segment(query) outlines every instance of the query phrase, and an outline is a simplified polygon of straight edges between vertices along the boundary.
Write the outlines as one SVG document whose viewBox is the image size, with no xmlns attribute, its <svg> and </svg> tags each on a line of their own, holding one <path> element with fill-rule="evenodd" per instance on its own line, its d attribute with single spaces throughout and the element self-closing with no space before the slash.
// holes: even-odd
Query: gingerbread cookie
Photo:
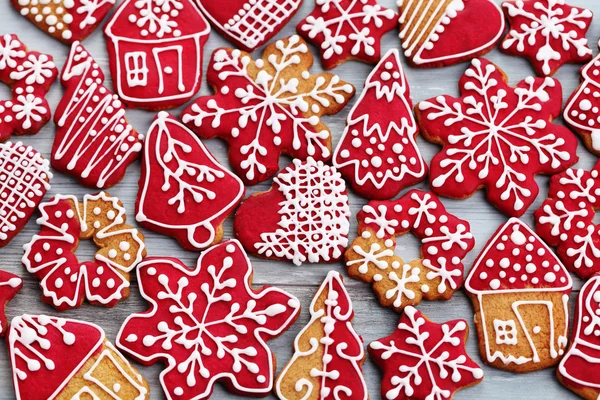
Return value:
<svg viewBox="0 0 600 400">
<path fill-rule="evenodd" d="M 86 194 L 80 203 L 75 196 L 57 195 L 47 202 L 41 204 L 39 208 L 41 216 L 37 221 L 40 226 L 40 232 L 33 236 L 32 240 L 23 246 L 25 251 L 22 261 L 26 269 L 40 280 L 43 301 L 60 310 L 64 310 L 80 306 L 85 298 L 92 304 L 113 307 L 121 300 L 129 296 L 130 272 L 142 259 L 146 253 L 143 234 L 126 223 L 125 210 L 119 200 L 104 192 L 94 195 Z M 81 239 L 92 239 L 99 249 L 93 261 L 79 262 L 75 253 Z"/>
<path fill-rule="evenodd" d="M 570 6 L 563 0 L 513 0 L 502 3 L 505 12 L 510 25 L 510 30 L 500 46 L 501 50 L 508 54 L 522 56 L 528 59 L 539 76 L 552 76 L 564 63 L 582 63 L 591 60 L 592 52 L 588 45 L 586 33 L 592 21 L 593 13 L 587 9 Z"/>
<path fill-rule="evenodd" d="M 504 16 L 499 6 L 495 4 L 495 0 L 397 0 L 400 11 L 400 36 L 404 53 L 411 65 L 424 68 L 429 67 L 441 67 L 450 65 L 480 56 L 490 51 L 500 40 L 505 28 Z"/>
<path fill-rule="evenodd" d="M 382 305 L 400 311 L 409 305 L 418 305 L 423 297 L 429 300 L 450 299 L 455 291 L 462 286 L 464 270 L 463 259 L 474 246 L 474 242 L 469 223 L 447 212 L 444 206 L 436 196 L 428 192 L 412 190 L 398 200 L 378 201 L 370 201 L 358 214 L 358 236 L 346 251 L 344 256 L 349 275 L 366 283 L 371 283 Z M 395 254 L 396 244 L 396 236 L 412 232 L 421 242 L 421 252 L 422 258 L 406 263 Z"/>
<path fill-rule="evenodd" d="M 395 332 L 389 336 L 373 342 L 368 347 L 369 354 L 383 371 L 384 376 L 381 387 L 381 395 L 383 399 L 413 400 L 451 399 L 456 391 L 478 384 L 483 378 L 483 370 L 467 355 L 465 347 L 468 336 L 468 326 L 465 320 L 455 320 L 440 324 L 434 323 L 413 307 L 407 307 L 401 317 Z"/>
<path fill-rule="evenodd" d="M 295 338 L 293 357 L 283 369 L 276 381 L 276 394 L 281 400 L 305 399 L 309 398 L 330 399 L 339 398 L 340 394 L 349 399 L 368 400 L 368 394 L 362 368 L 366 356 L 363 349 L 363 340 L 355 331 L 351 322 L 354 317 L 354 313 L 350 297 L 343 284 L 342 276 L 337 272 L 330 271 L 313 298 L 310 308 L 311 319 Z"/>
<path fill-rule="evenodd" d="M 12 5 L 26 18 L 39 28 L 55 38 L 66 44 L 70 44 L 84 39 L 94 31 L 108 13 L 115 3 L 115 0 L 11 0 Z"/>
<path fill-rule="evenodd" d="M 6 84 L 10 88 L 12 96 L 10 100 L 0 100 L 0 142 L 6 140 L 13 134 L 19 135 L 26 134 L 35 134 L 50 120 L 51 110 L 45 96 L 56 78 L 58 71 L 54 63 L 52 56 L 34 51 L 28 51 L 25 45 L 20 41 L 16 35 L 5 34 L 0 36 L 0 84 Z"/>
<path fill-rule="evenodd" d="M 309 157 L 306 161 L 296 159 L 273 179 L 273 186 L 268 192 L 256 193 L 245 200 L 237 210 L 234 221 L 234 233 L 249 253 L 268 258 L 292 261 L 296 266 L 304 263 L 335 262 L 340 259 L 348 243 L 350 209 L 344 180 L 334 168 Z"/>
<path fill-rule="evenodd" d="M 105 28 L 111 73 L 115 90 L 122 101 L 130 106 L 153 110 L 162 110 L 179 106 L 192 98 L 199 90 L 202 80 L 203 47 L 210 32 L 210 26 L 192 0 L 125 0 L 121 4 Z"/>
<path fill-rule="evenodd" d="M 181 123 L 166 112 L 160 112 L 149 129 L 144 150 L 141 176 L 136 204 L 136 219 L 145 228 L 175 237 L 184 248 L 190 250 L 199 250 L 221 241 L 223 234 L 222 224 L 227 217 L 242 200 L 245 192 L 242 182 L 234 175 L 220 165 L 200 140 Z"/>
<path fill-rule="evenodd" d="M 89 399 L 100 400 L 112 400 L 129 399 L 144 400 L 149 398 L 149 385 L 143 377 L 106 338 L 103 330 L 98 326 L 87 322 L 40 315 L 23 315 L 12 319 L 7 339 L 14 386 L 17 400 Z"/>
<path fill-rule="evenodd" d="M 229 143 L 229 159 L 238 176 L 248 185 L 256 184 L 269 178 L 279 170 L 278 162 L 281 152 L 301 160 L 311 156 L 318 160 L 328 160 L 331 156 L 331 132 L 320 120 L 321 115 L 338 113 L 354 94 L 354 87 L 334 75 L 327 73 L 312 76 L 309 72 L 313 58 L 306 43 L 298 36 L 290 36 L 267 46 L 261 59 L 254 61 L 248 53 L 230 49 L 217 49 L 213 54 L 207 75 L 207 81 L 216 91 L 216 95 L 200 97 L 183 112 L 182 119 L 191 129 L 203 138 L 221 137 Z"/>
<path fill-rule="evenodd" d="M 481 356 L 485 362 L 497 368 L 520 373 L 538 370 L 557 364 L 562 356 L 567 345 L 568 315 L 568 298 L 572 288 L 572 281 L 566 269 L 548 247 L 526 224 L 516 218 L 512 218 L 497 230 L 478 257 L 465 282 L 465 288 L 473 304 Z"/>
<path fill-rule="evenodd" d="M 7 325 L 7 321 L 5 313 L 5 308 L 8 303 L 21 289 L 23 285 L 22 279 L 11 273 L 0 270 L 0 336 L 5 336 Z"/>
<path fill-rule="evenodd" d="M 253 269 L 239 242 L 231 240 L 215 246 L 202 253 L 195 269 L 188 269 L 179 259 L 150 257 L 143 261 L 138 269 L 138 279 L 141 294 L 152 305 L 147 311 L 134 314 L 126 319 L 117 337 L 117 345 L 146 366 L 161 361 L 168 365 L 159 377 L 167 399 L 207 399 L 211 395 L 215 381 L 221 380 L 232 393 L 263 397 L 273 389 L 273 376 L 275 369 L 275 358 L 265 341 L 281 334 L 293 324 L 300 311 L 299 301 L 291 295 L 278 289 L 269 287 L 256 290 L 251 288 Z"/>
<path fill-rule="evenodd" d="M 380 6 L 376 0 L 338 0 L 333 2 L 327 1 L 315 0 L 315 7 L 312 13 L 297 25 L 296 31 L 310 42 L 321 49 L 321 59 L 324 69 L 331 69 L 348 60 L 356 60 L 374 64 L 379 61 L 381 40 L 383 35 L 397 26 L 397 15 L 391 10 Z"/>
<path fill-rule="evenodd" d="M 62 72 L 61 81 L 66 90 L 56 110 L 54 118 L 57 130 L 52 151 L 52 164 L 54 168 L 68 174 L 73 175 L 84 185 L 100 188 L 112 187 L 122 179 L 128 166 L 137 158 L 142 146 L 143 136 L 139 135 L 125 119 L 125 108 L 117 96 L 112 93 L 103 85 L 104 75 L 98 64 L 79 42 L 74 42 L 71 51 Z"/>
<path fill-rule="evenodd" d="M 371 199 L 386 199 L 394 197 L 404 188 L 422 181 L 427 173 L 427 166 L 418 148 L 415 140 L 419 130 L 412 113 L 412 102 L 410 98 L 409 88 L 399 57 L 399 52 L 394 49 L 388 52 L 374 69 L 366 80 L 364 89 L 359 99 L 351 110 L 347 119 L 347 126 L 333 156 L 333 164 L 347 180 L 351 182 L 353 188 L 359 195 Z"/>
<path fill-rule="evenodd" d="M 440 96 L 418 103 L 415 110 L 423 135 L 429 141 L 443 145 L 442 151 L 434 156 L 430 164 L 430 181 L 432 189 L 436 194 L 459 199 L 469 197 L 481 187 L 486 188 L 488 200 L 499 210 L 509 216 L 522 216 L 535 199 L 540 189 L 534 179 L 536 174 L 554 174 L 564 170 L 578 161 L 576 153 L 577 140 L 567 128 L 551 123 L 552 119 L 560 115 L 562 91 L 559 81 L 551 78 L 525 78 L 515 87 L 511 87 L 504 72 L 486 59 L 474 59 L 459 82 L 462 97 Z"/>
<path fill-rule="evenodd" d="M 196 0 L 196 4 L 217 30 L 237 47 L 245 51 L 251 52 L 268 41 L 280 31 L 295 14 L 301 5 L 303 0 L 229 0 L 225 2 L 214 0 Z"/>
</svg>

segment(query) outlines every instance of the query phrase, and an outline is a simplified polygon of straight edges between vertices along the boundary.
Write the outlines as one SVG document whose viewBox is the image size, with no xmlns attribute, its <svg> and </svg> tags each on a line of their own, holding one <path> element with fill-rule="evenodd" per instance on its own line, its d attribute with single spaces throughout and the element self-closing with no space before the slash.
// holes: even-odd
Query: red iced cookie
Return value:
<svg viewBox="0 0 600 400">
<path fill-rule="evenodd" d="M 23 285 L 22 279 L 15 275 L 11 273 L 0 270 L 0 336 L 4 336 L 6 332 L 7 325 L 7 321 L 5 313 L 5 308 L 8 302 L 19 292 Z"/>
<path fill-rule="evenodd" d="M 215 381 L 221 380 L 231 392 L 242 395 L 267 396 L 273 388 L 273 376 L 275 369 L 275 358 L 265 341 L 281 334 L 291 326 L 299 314 L 300 305 L 297 299 L 284 291 L 270 287 L 254 290 L 251 286 L 253 267 L 238 241 L 232 240 L 213 247 L 201 254 L 195 269 L 188 269 L 179 259 L 151 257 L 143 261 L 138 270 L 138 279 L 141 295 L 152 305 L 147 311 L 128 316 L 117 337 L 117 345 L 145 365 L 151 365 L 159 361 L 166 363 L 168 367 L 159 375 L 162 386 L 168 399 L 207 399 L 211 395 Z"/>
<path fill-rule="evenodd" d="M 210 32 L 210 27 L 192 0 L 125 0 L 119 7 L 105 28 L 111 73 L 114 87 L 121 100 L 130 106 L 153 110 L 161 110 L 176 107 L 186 102 L 196 94 L 202 82 L 202 70 L 203 48 Z"/>
<path fill-rule="evenodd" d="M 443 145 L 442 151 L 434 156 L 430 164 L 430 179 L 432 190 L 440 195 L 461 199 L 470 196 L 480 188 L 486 188 L 488 200 L 502 212 L 510 216 L 522 216 L 535 199 L 540 189 L 534 179 L 536 174 L 555 174 L 576 163 L 578 159 L 576 154 L 577 140 L 567 128 L 551 123 L 552 119 L 560 115 L 562 96 L 560 81 L 550 78 L 526 78 L 513 87 L 508 85 L 506 75 L 495 65 L 485 59 L 474 59 L 459 82 L 462 97 L 456 98 L 444 95 L 421 102 L 416 106 L 416 114 L 424 137 L 429 141 Z"/>
<path fill-rule="evenodd" d="M 149 129 L 145 142 L 141 175 L 136 205 L 136 219 L 144 227 L 176 238 L 183 247 L 189 250 L 202 249 L 220 241 L 223 235 L 222 223 L 243 198 L 245 189 L 241 181 L 234 175 L 220 165 L 196 136 L 177 120 L 165 112 L 160 112 Z"/>
</svg>

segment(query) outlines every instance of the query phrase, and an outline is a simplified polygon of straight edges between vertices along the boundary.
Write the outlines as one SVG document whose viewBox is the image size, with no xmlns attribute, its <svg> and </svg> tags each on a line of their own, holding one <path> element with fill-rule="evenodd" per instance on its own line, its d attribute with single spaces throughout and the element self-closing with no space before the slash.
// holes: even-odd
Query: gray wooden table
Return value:
<svg viewBox="0 0 600 400">
<path fill-rule="evenodd" d="M 466 318 L 471 328 L 467 352 L 484 367 L 485 377 L 481 384 L 457 393 L 455 399 L 563 399 L 576 397 L 556 381 L 554 368 L 523 375 L 517 375 L 484 366 L 478 354 L 470 302 L 460 290 L 447 302 L 423 302 L 418 308 L 433 320 L 439 322 L 455 318 Z M 9 318 L 25 313 L 42 313 L 86 320 L 101 325 L 112 342 L 124 320 L 130 313 L 146 310 L 147 305 L 139 294 L 136 283 L 132 282 L 132 295 L 113 309 L 106 309 L 85 304 L 79 309 L 59 313 L 41 301 L 38 281 L 31 277 L 21 265 L 22 247 L 37 231 L 35 216 L 14 240 L 0 251 L 0 268 L 15 273 L 24 279 L 24 288 L 6 309 Z M 303 312 L 296 324 L 282 336 L 269 343 L 277 356 L 278 373 L 291 356 L 293 339 L 309 319 L 308 308 L 314 292 L 329 270 L 336 270 L 347 276 L 343 263 L 296 266 L 290 263 L 261 260 L 251 256 L 255 271 L 254 285 L 272 284 L 288 291 L 302 300 Z M 370 286 L 348 278 L 346 284 L 355 308 L 354 327 L 367 344 L 393 332 L 399 317 L 397 313 L 380 307 Z M 442 199 L 448 210 L 471 223 L 477 246 L 464 261 L 468 269 L 496 228 L 507 219 L 490 205 L 481 191 L 468 199 L 460 201 Z M 64 63 L 69 49 L 34 27 L 11 7 L 9 0 L 0 0 L 0 34 L 16 33 L 30 48 L 51 53 L 60 69 Z M 423 70 L 405 67 L 413 100 L 417 102 L 441 94 L 458 95 L 457 81 L 468 65 L 464 63 L 443 69 Z M 357 95 L 340 114 L 323 119 L 332 130 L 334 147 L 343 133 L 346 115 L 360 94 L 364 81 L 372 67 L 358 62 L 347 62 L 332 71 L 357 87 Z M 183 251 L 172 238 L 144 230 L 149 256 L 177 256 L 190 267 L 195 265 L 198 253 Z M 109 191 L 119 197 L 128 211 L 130 223 L 134 223 L 134 205 L 140 168 L 139 162 L 129 168 L 124 180 Z M 486 56 L 507 72 L 511 85 L 532 74 L 533 70 L 525 59 L 507 56 L 496 49 Z M 107 85 L 111 87 L 103 29 L 99 29 L 83 43 L 107 74 Z M 9 362 L 4 341 L 0 341 L 0 400 L 14 398 Z M 47 199 L 58 193 L 82 195 L 90 192 L 68 176 L 56 172 Z M 50 122 L 39 134 L 20 138 L 49 158 L 54 137 L 54 125 Z M 600 33 L 600 0 L 569 0 L 570 4 L 590 8 L 596 16 L 587 37 L 595 54 Z M 555 76 L 563 85 L 565 101 L 579 83 L 578 65 L 565 65 Z M 150 384 L 152 400 L 165 398 L 157 378 L 164 365 L 157 364 L 151 367 L 137 366 Z M 368 358 L 363 367 L 371 399 L 380 398 L 380 372 Z M 408 235 L 399 239 L 397 252 L 406 260 L 419 257 L 419 242 Z M 152 112 L 130 110 L 126 117 L 139 132 L 145 132 L 154 116 Z M 306 0 L 297 15 L 276 37 L 285 37 L 294 33 L 296 24 L 312 10 L 315 0 Z M 230 44 L 213 31 L 204 50 L 204 72 L 213 49 Z M 548 177 L 538 177 L 541 192 L 536 201 L 522 219 L 533 224 L 532 212 L 539 207 L 547 192 Z M 205 144 L 220 162 L 227 164 L 225 143 L 209 139 Z M 350 202 L 352 210 L 351 240 L 356 232 L 355 214 L 365 204 L 365 200 L 351 193 Z M 82 260 L 91 259 L 96 250 L 91 241 L 82 241 L 76 255 Z M 578 167 L 591 168 L 597 159 L 580 145 Z M 396 30 L 383 37 L 382 53 L 400 45 Z M 418 143 L 428 163 L 439 148 L 418 137 Z M 48 95 L 51 106 L 55 108 L 64 91 L 57 82 Z M 212 398 L 217 399 L 238 398 L 217 385 Z M 269 181 L 247 189 L 247 195 L 266 190 L 271 186 Z M 571 309 L 582 282 L 575 277 L 575 289 L 571 296 Z M 225 224 L 225 238 L 233 237 L 231 218 Z M 8 89 L 0 83 L 0 98 L 8 98 Z M 382 5 L 395 9 L 394 0 L 379 0 Z M 204 82 L 199 95 L 211 94 L 211 90 Z M 322 72 L 318 59 L 313 68 L 313 72 Z M 282 159 L 279 166 L 284 167 L 290 160 Z M 181 110 L 173 110 L 174 115 L 179 115 Z M 417 187 L 427 189 L 426 183 Z M 262 53 L 258 49 L 255 58 Z"/>
</svg>

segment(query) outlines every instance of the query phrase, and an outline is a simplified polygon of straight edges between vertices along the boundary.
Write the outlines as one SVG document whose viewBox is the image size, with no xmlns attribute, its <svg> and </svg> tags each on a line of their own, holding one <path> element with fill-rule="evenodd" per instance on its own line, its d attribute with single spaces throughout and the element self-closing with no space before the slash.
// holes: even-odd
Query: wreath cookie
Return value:
<svg viewBox="0 0 600 400">
<path fill-rule="evenodd" d="M 349 275 L 366 283 L 372 283 L 381 304 L 399 311 L 410 305 L 418 305 L 423 297 L 428 300 L 442 299 L 449 300 L 455 291 L 462 286 L 464 270 L 463 259 L 474 246 L 474 242 L 469 223 L 448 213 L 438 198 L 431 193 L 416 190 L 412 190 L 398 200 L 378 201 L 370 201 L 357 215 L 359 225 L 358 236 L 346 251 L 344 256 Z M 409 232 L 413 233 L 421 242 L 422 258 L 406 263 L 395 254 L 396 237 Z"/>
<path fill-rule="evenodd" d="M 40 233 L 36 234 L 30 242 L 24 245 L 25 252 L 22 261 L 27 270 L 41 281 L 42 299 L 59 310 L 64 310 L 80 306 L 86 298 L 90 303 L 109 307 L 113 307 L 121 300 L 129 296 L 130 277 L 129 273 L 142 259 L 146 253 L 143 235 L 136 229 L 125 223 L 126 217 L 124 208 L 119 200 L 104 192 L 95 195 L 87 194 L 80 203 L 75 196 L 57 195 L 49 201 L 41 204 L 39 208 L 41 215 L 37 222 L 40 226 Z M 93 261 L 79 262 L 75 254 L 78 244 L 81 239 L 92 239 L 99 248 Z"/>
</svg>

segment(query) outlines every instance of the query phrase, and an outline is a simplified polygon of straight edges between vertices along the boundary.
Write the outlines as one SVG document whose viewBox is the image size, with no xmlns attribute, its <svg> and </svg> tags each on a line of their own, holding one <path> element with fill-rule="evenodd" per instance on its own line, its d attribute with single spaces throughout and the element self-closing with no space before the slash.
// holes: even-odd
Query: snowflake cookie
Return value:
<svg viewBox="0 0 600 400">
<path fill-rule="evenodd" d="M 62 73 L 61 81 L 66 90 L 56 110 L 54 118 L 57 130 L 52 151 L 52 166 L 58 170 L 75 176 L 83 185 L 100 188 L 108 188 L 118 183 L 123 177 L 128 166 L 136 160 L 142 148 L 142 138 L 125 119 L 125 108 L 117 96 L 112 93 L 103 85 L 104 75 L 98 64 L 79 42 L 74 42 Z"/>
<path fill-rule="evenodd" d="M 120 5 L 106 26 L 105 30 L 111 74 L 115 90 L 121 100 L 130 106 L 159 111 L 179 106 L 191 99 L 199 90 L 202 80 L 203 47 L 210 33 L 210 26 L 192 0 L 124 0 Z M 227 4 L 228 0 L 219 4 Z"/>
<path fill-rule="evenodd" d="M 327 73 L 312 76 L 309 72 L 313 58 L 306 43 L 298 36 L 290 36 L 267 46 L 261 59 L 253 61 L 249 54 L 233 49 L 217 49 L 213 54 L 207 75 L 207 81 L 216 91 L 216 95 L 200 97 L 183 112 L 182 120 L 202 138 L 220 137 L 228 141 L 230 147 L 229 156 L 233 168 L 247 186 L 256 184 L 269 178 L 279 170 L 278 162 L 281 152 L 301 160 L 311 156 L 319 160 L 328 160 L 331 156 L 331 132 L 321 121 L 320 116 L 327 114 L 334 114 L 340 111 L 354 94 L 354 87 L 334 75 Z"/>
<path fill-rule="evenodd" d="M 358 236 L 346 251 L 344 256 L 349 275 L 366 283 L 373 283 L 373 287 L 382 305 L 400 311 L 407 306 L 419 304 L 423 296 L 429 300 L 442 299 L 449 300 L 455 291 L 462 286 L 464 270 L 463 259 L 475 244 L 468 222 L 448 213 L 438 198 L 431 193 L 416 190 L 412 190 L 398 200 L 374 201 L 368 202 L 357 215 L 359 225 Z M 396 237 L 407 233 L 412 232 L 421 242 L 421 250 L 422 258 L 406 263 L 395 254 L 396 244 Z"/>
<path fill-rule="evenodd" d="M 253 195 L 246 199 L 238 209 L 234 221 L 234 231 L 238 239 L 249 252 L 262 257 L 291 261 L 298 266 L 304 263 L 335 262 L 340 259 L 348 243 L 350 209 L 345 183 L 336 169 L 309 157 L 306 161 L 296 159 L 274 178 L 271 190 Z"/>
<path fill-rule="evenodd" d="M 465 282 L 465 288 L 474 306 L 480 353 L 485 362 L 497 368 L 520 373 L 538 370 L 557 364 L 564 353 L 567 342 L 568 322 L 568 300 L 572 287 L 572 280 L 566 269 L 548 246 L 525 224 L 516 218 L 512 218 L 496 231 L 476 260 Z"/>
<path fill-rule="evenodd" d="M 75 196 L 58 195 L 39 206 L 41 216 L 37 221 L 41 231 L 33 236 L 32 240 L 23 246 L 25 251 L 22 261 L 26 269 L 41 281 L 42 299 L 60 311 L 80 306 L 86 298 L 90 303 L 112 308 L 121 300 L 129 296 L 130 272 L 142 259 L 146 253 L 143 234 L 126 223 L 125 210 L 119 200 L 104 192 L 95 195 L 87 194 L 80 203 Z M 79 262 L 75 253 L 81 239 L 92 239 L 98 248 L 93 261 Z"/>
<path fill-rule="evenodd" d="M 0 142 L 6 140 L 13 134 L 19 135 L 36 133 L 51 119 L 51 110 L 45 96 L 56 78 L 58 71 L 53 61 L 52 56 L 34 51 L 28 51 L 25 45 L 20 41 L 16 35 L 6 34 L 0 36 L 0 84 L 7 84 L 11 90 L 12 98 L 8 100 L 0 100 Z"/>
<path fill-rule="evenodd" d="M 302 0 L 228 0 L 224 2 L 216 0 L 196 0 L 196 4 L 217 30 L 237 47 L 245 51 L 251 52 L 268 41 L 280 31 L 295 14 L 302 4 Z"/>
<path fill-rule="evenodd" d="M 368 350 L 375 362 L 383 371 L 381 394 L 383 399 L 414 400 L 451 399 L 456 391 L 478 384 L 483 378 L 483 370 L 467 355 L 465 347 L 468 336 L 468 326 L 465 320 L 454 320 L 442 324 L 434 323 L 413 307 L 407 307 L 401 317 L 395 332 L 389 336 L 370 343 Z"/>
<path fill-rule="evenodd" d="M 115 4 L 115 0 L 11 0 L 12 5 L 20 12 L 20 14 L 29 20 L 39 28 L 55 38 L 66 44 L 70 44 L 84 39 L 94 31 Z"/>
<path fill-rule="evenodd" d="M 576 153 L 577 140 L 567 128 L 550 122 L 561 113 L 562 89 L 559 81 L 551 78 L 525 78 L 515 87 L 509 86 L 504 72 L 486 59 L 474 59 L 459 82 L 462 97 L 456 98 L 446 95 L 440 96 L 416 104 L 416 115 L 424 137 L 430 141 L 444 146 L 441 152 L 434 156 L 430 164 L 430 181 L 432 189 L 436 194 L 459 199 L 469 197 L 481 187 L 486 188 L 488 201 L 508 216 L 522 216 L 535 199 L 540 189 L 534 179 L 536 174 L 554 174 L 564 170 L 578 161 Z"/>
<path fill-rule="evenodd" d="M 400 37 L 405 56 L 414 67 L 443 67 L 480 56 L 490 51 L 500 40 L 505 28 L 504 16 L 499 6 L 495 4 L 495 0 L 397 0 L 400 11 Z"/>
<path fill-rule="evenodd" d="M 5 313 L 5 308 L 7 304 L 21 289 L 23 285 L 22 279 L 11 273 L 0 270 L 0 336 L 5 336 L 7 325 L 7 319 Z"/>
<path fill-rule="evenodd" d="M 141 175 L 136 205 L 136 220 L 145 228 L 175 237 L 183 248 L 190 250 L 199 250 L 221 241 L 223 234 L 222 224 L 227 217 L 242 200 L 245 192 L 244 186 L 239 178 L 221 166 L 196 135 L 191 132 L 182 124 L 166 112 L 160 112 L 150 127 L 145 142 Z"/>
<path fill-rule="evenodd" d="M 138 280 L 141 294 L 152 306 L 147 311 L 134 314 L 126 319 L 117 337 L 117 345 L 143 364 L 151 365 L 159 361 L 167 363 L 167 368 L 159 375 L 162 386 L 168 399 L 208 399 L 217 380 L 222 381 L 230 391 L 241 395 L 267 396 L 273 388 L 273 376 L 275 369 L 275 358 L 265 341 L 281 334 L 291 326 L 299 314 L 300 305 L 297 299 L 284 291 L 270 287 L 255 290 L 251 288 L 253 269 L 241 245 L 234 239 L 215 246 L 202 253 L 195 269 L 188 269 L 179 259 L 150 257 L 143 261 L 138 269 Z"/>
<path fill-rule="evenodd" d="M 586 33 L 592 21 L 593 13 L 587 9 L 570 6 L 563 0 L 510 0 L 502 4 L 510 24 L 510 29 L 500 46 L 501 50 L 508 54 L 526 57 L 531 63 L 539 76 L 551 76 L 565 63 L 582 63 L 591 60 L 592 52 L 588 45 Z"/>
<path fill-rule="evenodd" d="M 351 322 L 354 317 L 354 313 L 350 297 L 343 284 L 342 276 L 337 272 L 330 271 L 313 298 L 310 308 L 311 319 L 295 338 L 293 357 L 283 369 L 276 381 L 276 395 L 283 400 L 300 400 L 309 398 L 332 399 L 344 398 L 358 400 L 368 400 L 368 394 L 362 368 L 366 356 L 363 349 L 363 340 L 355 331 Z"/>
<path fill-rule="evenodd" d="M 427 173 L 427 166 L 418 148 L 415 140 L 419 130 L 412 112 L 412 102 L 410 98 L 409 87 L 400 62 L 398 50 L 392 49 L 385 55 L 366 80 L 364 89 L 359 99 L 351 110 L 347 119 L 347 126 L 333 156 L 333 164 L 344 177 L 351 182 L 353 188 L 359 195 L 371 199 L 388 199 L 394 197 L 404 188 L 422 181 Z"/>
<path fill-rule="evenodd" d="M 357 60 L 369 63 L 377 63 L 380 58 L 380 47 L 382 36 L 397 26 L 397 15 L 391 10 L 380 6 L 376 0 L 315 0 L 315 8 L 312 13 L 297 25 L 297 32 L 314 45 L 320 47 L 322 64 L 325 69 L 331 69 L 348 60 Z"/>
<path fill-rule="evenodd" d="M 148 400 L 150 388 L 145 379 L 106 338 L 104 331 L 99 326 L 86 322 L 43 315 L 23 315 L 12 319 L 7 337 L 14 387 L 17 400 L 91 399 L 98 400 Z"/>
</svg>

